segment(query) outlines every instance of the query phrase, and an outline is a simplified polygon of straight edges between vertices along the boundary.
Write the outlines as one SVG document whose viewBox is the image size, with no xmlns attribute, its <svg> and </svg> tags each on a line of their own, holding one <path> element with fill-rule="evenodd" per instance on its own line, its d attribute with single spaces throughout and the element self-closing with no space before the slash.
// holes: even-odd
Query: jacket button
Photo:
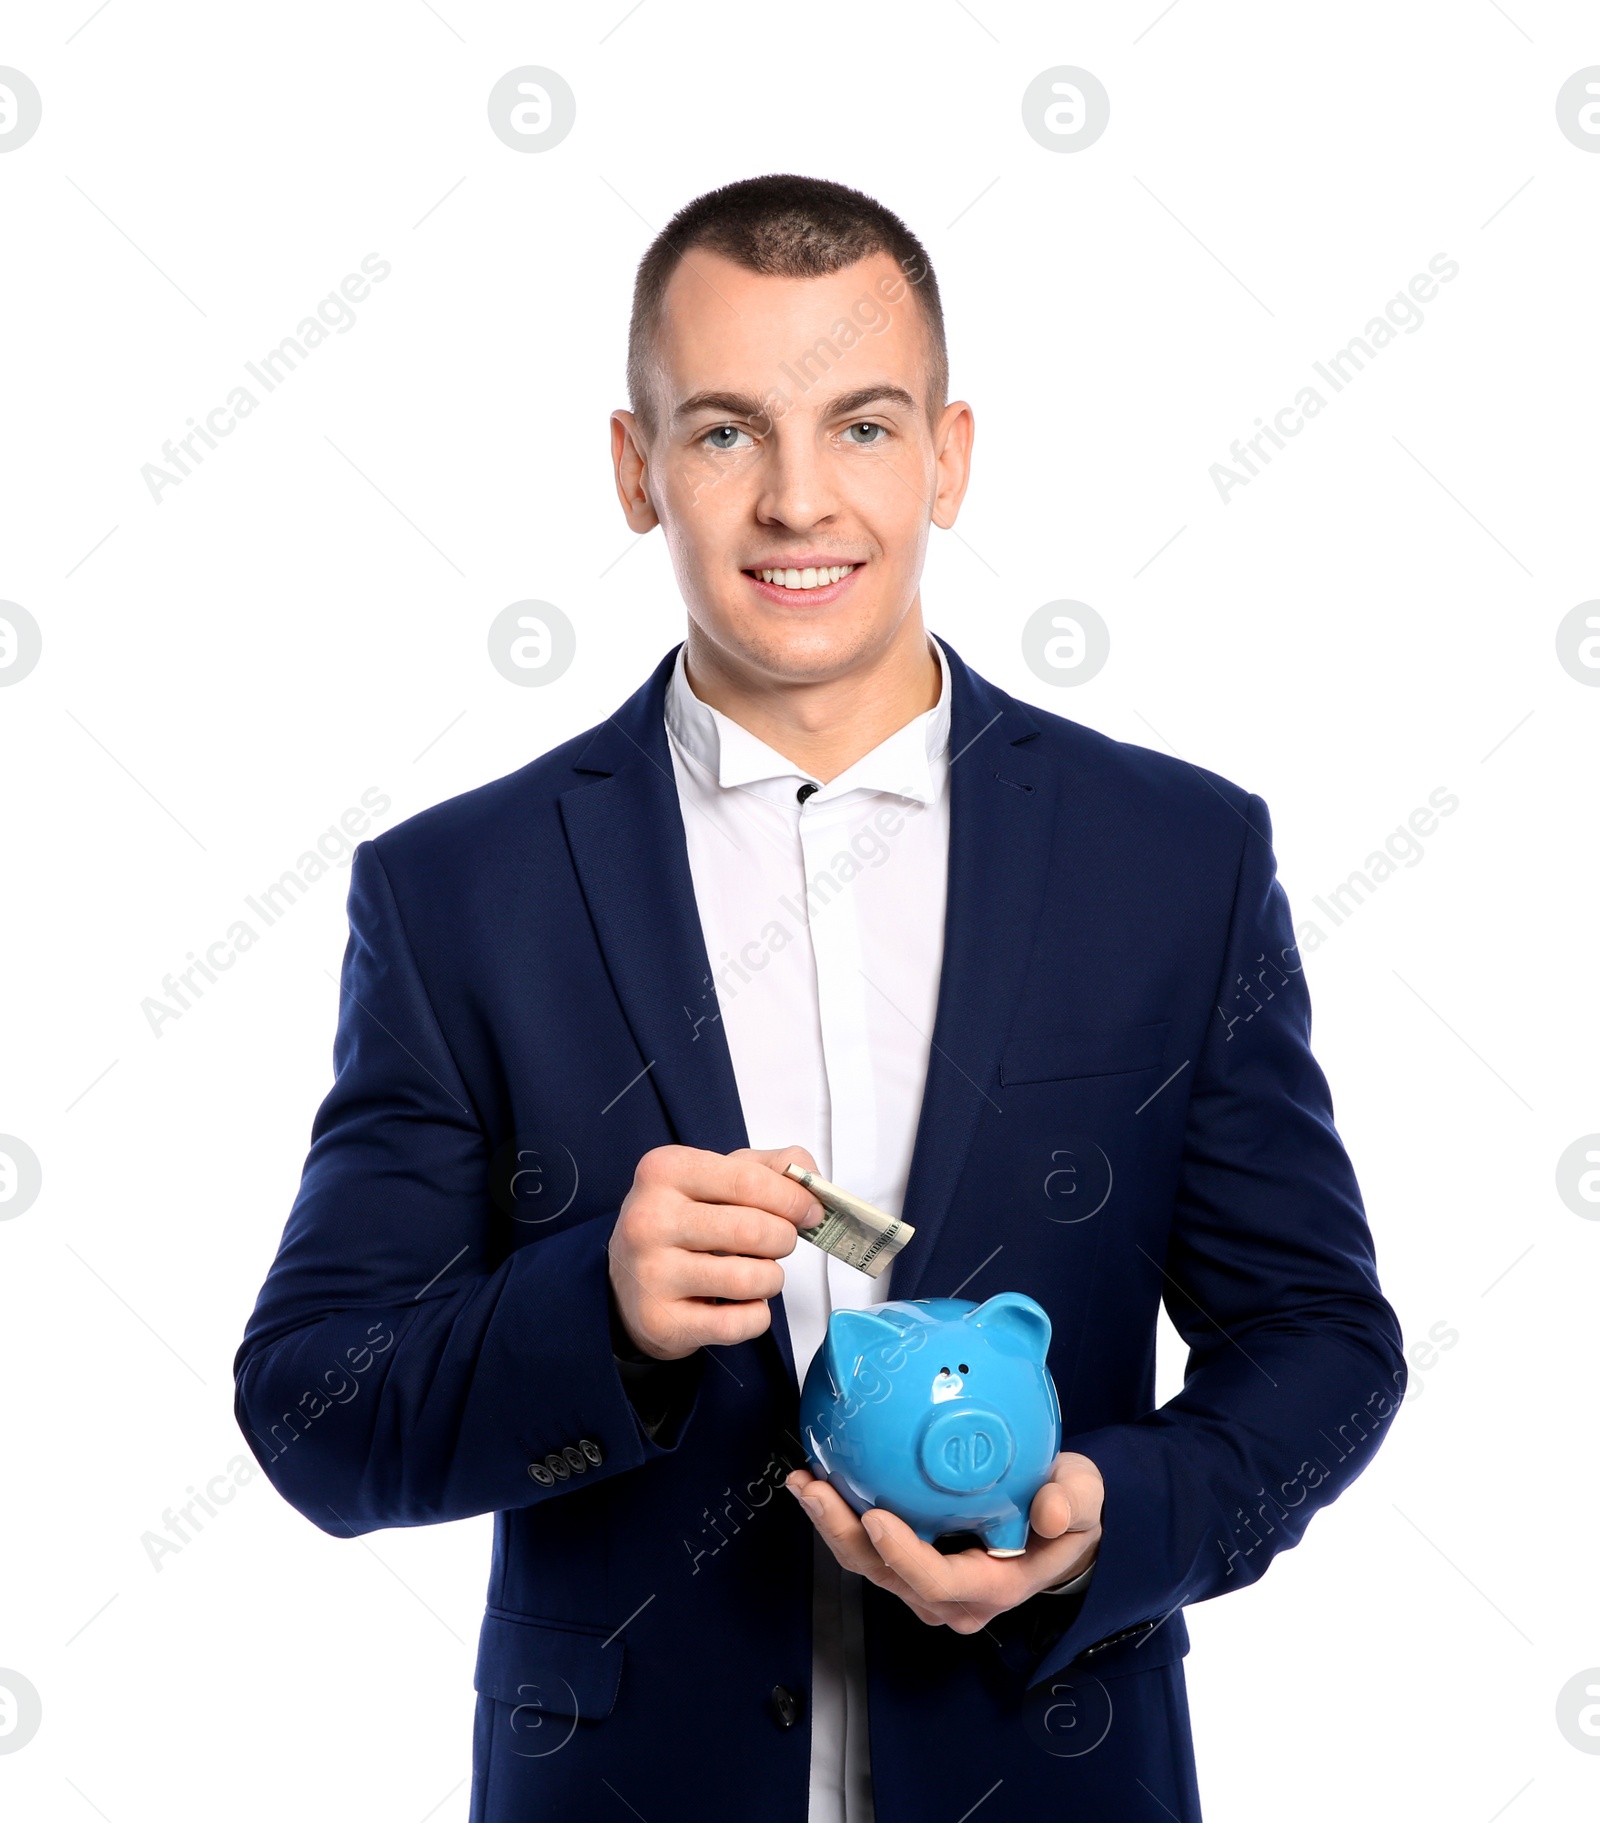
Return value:
<svg viewBox="0 0 1600 1823">
<path fill-rule="evenodd" d="M 541 1462 L 533 1462 L 528 1465 L 527 1472 L 529 1477 L 542 1486 L 552 1486 L 555 1481 L 555 1475 Z"/>
<path fill-rule="evenodd" d="M 780 1727 L 786 1730 L 794 1726 L 800 1717 L 800 1701 L 796 1694 L 782 1685 L 775 1685 L 770 1694 L 769 1701 L 774 1715 Z"/>
<path fill-rule="evenodd" d="M 583 1474 L 587 1472 L 589 1465 L 588 1459 L 579 1447 L 572 1445 L 567 1445 L 561 1453 L 574 1474 Z"/>
<path fill-rule="evenodd" d="M 603 1459 L 603 1453 L 600 1446 L 594 1441 L 587 1438 L 579 1439 L 578 1447 L 591 1465 L 599 1466 Z"/>
<path fill-rule="evenodd" d="M 563 1454 L 553 1451 L 544 1458 L 544 1464 L 557 1480 L 564 1481 L 570 1478 L 572 1472 Z"/>
</svg>

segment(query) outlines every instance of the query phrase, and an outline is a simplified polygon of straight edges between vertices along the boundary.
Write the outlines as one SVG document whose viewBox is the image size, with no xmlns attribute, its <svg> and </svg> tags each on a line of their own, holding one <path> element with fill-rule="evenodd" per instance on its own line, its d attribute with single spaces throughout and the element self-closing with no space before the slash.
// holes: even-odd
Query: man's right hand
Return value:
<svg viewBox="0 0 1600 1823">
<path fill-rule="evenodd" d="M 771 1323 L 768 1300 L 782 1290 L 785 1275 L 779 1262 L 794 1250 L 800 1228 L 816 1226 L 825 1216 L 820 1203 L 782 1170 L 790 1161 L 816 1172 L 816 1161 L 800 1146 L 771 1152 L 743 1149 L 727 1155 L 672 1144 L 652 1150 L 641 1159 L 609 1243 L 609 1273 L 616 1307 L 627 1334 L 643 1353 L 665 1360 L 685 1357 L 703 1345 L 733 1345 L 764 1333 Z"/>
</svg>

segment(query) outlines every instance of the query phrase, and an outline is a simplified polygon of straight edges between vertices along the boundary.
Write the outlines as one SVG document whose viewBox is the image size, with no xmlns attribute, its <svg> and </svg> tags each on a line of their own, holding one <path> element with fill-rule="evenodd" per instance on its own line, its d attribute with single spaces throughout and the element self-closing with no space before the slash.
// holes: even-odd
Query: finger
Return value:
<svg viewBox="0 0 1600 1823">
<path fill-rule="evenodd" d="M 766 1300 L 759 1299 L 748 1302 L 719 1304 L 685 1302 L 673 1307 L 685 1314 L 686 1326 L 692 1328 L 700 1345 L 730 1346 L 751 1340 L 766 1333 L 771 1323 L 771 1308 Z"/>
<path fill-rule="evenodd" d="M 790 1484 L 820 1535 L 843 1567 L 861 1575 L 905 1601 L 928 1624 L 939 1624 L 940 1617 L 927 1608 L 881 1560 L 864 1528 L 864 1521 L 826 1481 L 808 1475 L 804 1485 L 797 1485 L 798 1477 L 790 1477 Z"/>
<path fill-rule="evenodd" d="M 736 1303 L 774 1298 L 783 1290 L 785 1275 L 782 1265 L 773 1259 L 746 1257 L 742 1252 L 716 1253 L 678 1250 L 666 1257 L 665 1290 L 668 1297 L 695 1299 L 717 1299 Z"/>
<path fill-rule="evenodd" d="M 878 1556 L 868 1540 L 863 1549 L 864 1531 L 855 1531 L 828 1505 L 828 1495 L 835 1499 L 854 1520 L 855 1514 L 828 1484 L 806 1471 L 797 1471 L 788 1478 L 787 1486 L 800 1498 L 819 1533 L 842 1566 L 866 1577 L 904 1602 L 925 1625 L 944 1625 L 944 1616 L 925 1604 Z"/>
<path fill-rule="evenodd" d="M 672 1183 L 679 1192 L 699 1203 L 740 1205 L 777 1215 L 797 1226 L 806 1224 L 820 1206 L 802 1185 L 766 1163 L 748 1149 L 728 1155 L 683 1149 L 683 1158 L 673 1172 Z"/>
<path fill-rule="evenodd" d="M 796 1225 L 761 1208 L 723 1203 L 706 1203 L 683 1200 L 666 1213 L 657 1234 L 662 1242 L 691 1252 L 735 1254 L 778 1260 L 792 1253 L 797 1241 Z"/>
<path fill-rule="evenodd" d="M 1028 1578 L 1022 1569 L 1023 1559 L 999 1560 L 976 1548 L 946 1555 L 920 1539 L 906 1522 L 881 1508 L 871 1510 L 868 1536 L 881 1559 L 917 1598 L 931 1607 L 960 1614 L 972 1609 L 990 1611 L 1019 1601 Z"/>
<path fill-rule="evenodd" d="M 613 1253 L 613 1258 L 627 1277 L 651 1335 L 676 1352 L 662 1358 L 680 1358 L 706 1344 L 725 1346 L 746 1341 L 765 1333 L 771 1322 L 770 1306 L 765 1299 L 719 1305 L 661 1295 Z"/>
<path fill-rule="evenodd" d="M 859 1574 L 880 1577 L 884 1566 L 862 1526 L 861 1519 L 837 1491 L 828 1483 L 813 1477 L 807 1487 L 793 1489 L 802 1506 L 841 1564 Z"/>
<path fill-rule="evenodd" d="M 781 1174 L 787 1165 L 794 1163 L 811 1172 L 820 1175 L 820 1171 L 816 1161 L 806 1148 L 796 1145 L 778 1149 L 764 1149 L 744 1148 L 729 1154 L 729 1158 L 754 1157 Z"/>
</svg>

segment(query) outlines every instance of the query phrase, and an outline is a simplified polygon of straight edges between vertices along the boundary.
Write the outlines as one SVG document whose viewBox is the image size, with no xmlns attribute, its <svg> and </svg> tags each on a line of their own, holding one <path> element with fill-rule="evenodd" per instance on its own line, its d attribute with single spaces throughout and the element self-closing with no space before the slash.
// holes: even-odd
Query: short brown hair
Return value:
<svg viewBox="0 0 1600 1823">
<path fill-rule="evenodd" d="M 948 358 L 941 301 L 935 274 L 924 246 L 898 216 L 870 196 L 840 183 L 790 174 L 776 174 L 739 181 L 705 193 L 680 210 L 651 243 L 637 270 L 628 343 L 627 382 L 631 408 L 649 437 L 656 431 L 648 370 L 668 282 L 684 258 L 700 247 L 721 255 L 754 272 L 789 277 L 819 277 L 839 271 L 878 251 L 894 257 L 921 303 L 929 344 L 929 418 L 944 407 L 948 385 Z"/>
</svg>

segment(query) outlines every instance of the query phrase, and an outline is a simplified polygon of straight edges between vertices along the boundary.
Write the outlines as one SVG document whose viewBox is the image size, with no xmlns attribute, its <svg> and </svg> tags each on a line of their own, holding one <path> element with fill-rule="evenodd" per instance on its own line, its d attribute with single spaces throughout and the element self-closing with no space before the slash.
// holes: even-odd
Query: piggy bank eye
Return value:
<svg viewBox="0 0 1600 1823">
<path fill-rule="evenodd" d="M 958 1371 L 963 1375 L 969 1372 L 968 1364 L 960 1363 L 958 1366 Z"/>
<path fill-rule="evenodd" d="M 948 1376 L 950 1369 L 946 1366 L 941 1366 L 939 1371 L 941 1376 Z"/>
</svg>

